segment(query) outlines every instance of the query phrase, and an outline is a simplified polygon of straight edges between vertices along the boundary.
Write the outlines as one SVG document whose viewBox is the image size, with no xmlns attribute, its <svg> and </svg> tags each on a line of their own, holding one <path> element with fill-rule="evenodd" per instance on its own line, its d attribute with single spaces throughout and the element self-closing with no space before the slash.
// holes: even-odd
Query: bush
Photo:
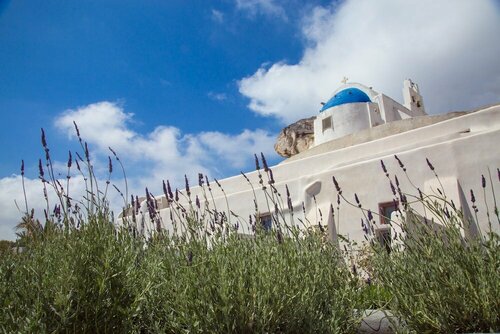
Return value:
<svg viewBox="0 0 500 334">
<path fill-rule="evenodd" d="M 376 239 L 373 232 L 374 221 L 372 212 L 364 209 L 356 196 L 356 204 L 350 203 L 342 194 L 340 187 L 336 182 L 337 191 L 340 197 L 350 204 L 358 206 L 365 214 L 366 219 L 364 223 L 366 236 L 371 250 L 360 262 L 365 272 L 369 274 L 372 286 L 363 290 L 365 305 L 383 307 L 390 310 L 400 321 L 403 326 L 398 329 L 404 332 L 431 333 L 499 332 L 500 328 L 500 286 L 499 282 L 500 264 L 500 237 L 494 230 L 492 225 L 500 222 L 499 213 L 493 188 L 493 181 L 490 177 L 494 217 L 488 210 L 486 199 L 487 182 L 483 175 L 481 180 L 485 202 L 485 215 L 488 220 L 489 229 L 486 234 L 470 235 L 466 233 L 474 217 L 467 216 L 447 197 L 444 188 L 436 189 L 436 194 L 425 194 L 415 187 L 416 195 L 401 190 L 398 178 L 394 175 L 394 184 L 382 160 L 381 166 L 390 184 L 397 205 L 396 216 L 389 224 L 394 228 L 391 243 L 382 245 Z M 476 223 L 478 209 L 474 194 L 471 189 L 471 201 Z M 395 156 L 402 170 L 412 186 L 403 162 Z M 428 159 L 427 163 L 440 185 L 440 179 Z"/>
</svg>

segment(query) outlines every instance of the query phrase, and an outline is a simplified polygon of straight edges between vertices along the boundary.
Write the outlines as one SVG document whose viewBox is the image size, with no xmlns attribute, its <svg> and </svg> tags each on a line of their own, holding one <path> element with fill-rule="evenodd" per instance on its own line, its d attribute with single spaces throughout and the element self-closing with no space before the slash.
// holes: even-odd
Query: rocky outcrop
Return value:
<svg viewBox="0 0 500 334">
<path fill-rule="evenodd" d="M 277 140 L 274 146 L 276 152 L 283 157 L 290 157 L 306 150 L 314 144 L 314 125 L 315 115 L 313 117 L 302 119 L 282 129 L 278 136 Z"/>
</svg>

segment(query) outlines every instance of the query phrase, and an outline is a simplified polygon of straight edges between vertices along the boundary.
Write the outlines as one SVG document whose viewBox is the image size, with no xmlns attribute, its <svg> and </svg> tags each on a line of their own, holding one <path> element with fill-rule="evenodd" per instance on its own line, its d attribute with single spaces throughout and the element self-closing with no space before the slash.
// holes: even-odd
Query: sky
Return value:
<svg viewBox="0 0 500 334">
<path fill-rule="evenodd" d="M 161 191 L 161 181 L 168 179 L 181 189 L 185 173 L 194 181 L 198 171 L 219 179 L 254 169 L 253 154 L 263 152 L 272 165 L 282 160 L 272 149 L 277 135 L 284 126 L 317 113 L 321 102 L 328 100 L 343 78 L 362 83 L 401 102 L 402 81 L 408 77 L 419 84 L 427 112 L 431 114 L 473 109 L 500 101 L 500 2 L 496 0 L 423 0 L 411 3 L 397 0 L 308 0 L 131 1 L 127 0 L 46 1 L 0 0 L 0 239 L 15 239 L 14 228 L 23 212 L 24 202 L 20 172 L 21 160 L 25 162 L 25 182 L 28 204 L 40 213 L 44 205 L 41 182 L 38 178 L 38 159 L 45 157 L 40 141 L 40 129 L 44 128 L 57 175 L 65 179 L 68 153 L 79 149 L 72 121 L 78 124 L 82 137 L 88 143 L 99 179 L 106 180 L 109 146 L 115 150 L 124 164 L 130 191 L 140 195 L 146 186 L 155 194 Z M 75 173 L 72 178 L 74 194 L 83 193 L 83 180 Z M 124 178 L 115 166 L 111 182 L 123 190 Z M 113 203 L 119 203 L 117 192 L 110 194 Z"/>
</svg>

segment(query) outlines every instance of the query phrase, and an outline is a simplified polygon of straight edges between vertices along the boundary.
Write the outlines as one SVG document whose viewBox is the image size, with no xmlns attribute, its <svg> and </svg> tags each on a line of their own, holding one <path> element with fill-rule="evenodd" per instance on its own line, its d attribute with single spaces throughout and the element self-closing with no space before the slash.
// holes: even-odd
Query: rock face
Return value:
<svg viewBox="0 0 500 334">
<path fill-rule="evenodd" d="M 306 150 L 314 144 L 314 121 L 316 117 L 314 115 L 313 117 L 302 119 L 282 129 L 278 136 L 277 140 L 274 146 L 276 152 L 283 157 L 290 157 Z"/>
</svg>

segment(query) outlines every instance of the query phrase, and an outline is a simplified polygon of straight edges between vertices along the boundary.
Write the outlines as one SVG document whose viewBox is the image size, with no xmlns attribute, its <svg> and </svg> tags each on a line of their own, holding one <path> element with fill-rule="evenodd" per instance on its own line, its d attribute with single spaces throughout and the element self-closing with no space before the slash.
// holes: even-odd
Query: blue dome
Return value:
<svg viewBox="0 0 500 334">
<path fill-rule="evenodd" d="M 366 93 L 357 88 L 348 88 L 341 91 L 336 94 L 326 103 L 325 103 L 320 111 L 323 111 L 332 107 L 344 104 L 353 103 L 368 102 L 372 102 Z"/>
</svg>

